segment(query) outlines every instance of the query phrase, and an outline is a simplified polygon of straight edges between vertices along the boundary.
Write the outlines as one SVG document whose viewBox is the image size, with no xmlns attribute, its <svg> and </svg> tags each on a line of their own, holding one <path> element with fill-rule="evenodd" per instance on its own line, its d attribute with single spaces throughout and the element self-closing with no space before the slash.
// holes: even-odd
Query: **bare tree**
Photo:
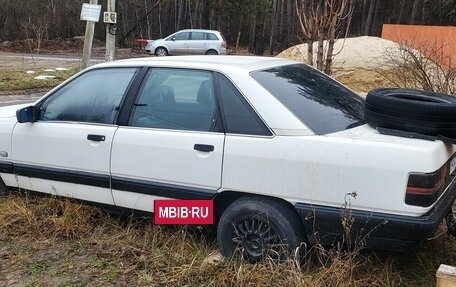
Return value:
<svg viewBox="0 0 456 287">
<path fill-rule="evenodd" d="M 449 56 L 444 56 L 444 44 L 440 45 L 434 42 L 410 43 L 403 41 L 398 50 L 388 50 L 384 53 L 384 57 L 387 61 L 386 67 L 378 72 L 397 87 L 424 90 L 454 95 L 456 95 L 456 65 Z"/>
<path fill-rule="evenodd" d="M 307 45 L 307 62 L 312 65 L 314 56 L 313 43 L 317 40 L 317 54 L 316 69 L 323 71 L 327 74 L 331 73 L 332 62 L 334 46 L 337 31 L 342 32 L 345 37 L 350 24 L 353 13 L 354 4 L 354 0 L 314 0 L 302 1 L 295 0 L 296 8 L 300 26 Z M 327 40 L 327 46 L 325 52 L 324 41 Z M 341 25 L 344 20 L 347 25 Z"/>
</svg>

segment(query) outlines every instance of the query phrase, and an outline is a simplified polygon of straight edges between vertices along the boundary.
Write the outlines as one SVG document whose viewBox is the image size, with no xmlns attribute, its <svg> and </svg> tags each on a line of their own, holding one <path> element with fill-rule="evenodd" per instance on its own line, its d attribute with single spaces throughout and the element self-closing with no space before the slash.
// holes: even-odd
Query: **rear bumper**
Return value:
<svg viewBox="0 0 456 287">
<path fill-rule="evenodd" d="M 405 216 L 356 210 L 343 210 L 339 208 L 312 205 L 303 203 L 296 203 L 295 207 L 302 221 L 308 238 L 311 243 L 319 243 L 325 246 L 330 246 L 343 242 L 345 233 L 342 224 L 342 219 L 344 211 L 351 212 L 351 216 L 354 220 L 350 233 L 352 243 L 360 243 L 369 248 L 397 251 L 405 251 L 421 245 L 425 240 L 433 235 L 445 216 L 451 208 L 456 198 L 456 182 L 454 178 L 445 192 L 427 214 L 419 217 Z"/>
</svg>

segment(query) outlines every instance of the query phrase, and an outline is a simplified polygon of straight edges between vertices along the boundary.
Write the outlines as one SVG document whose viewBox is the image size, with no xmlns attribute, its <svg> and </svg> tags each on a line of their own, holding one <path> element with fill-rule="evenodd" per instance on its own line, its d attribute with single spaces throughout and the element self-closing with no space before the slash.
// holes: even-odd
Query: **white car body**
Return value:
<svg viewBox="0 0 456 287">
<path fill-rule="evenodd" d="M 166 55 L 201 55 L 213 53 L 214 54 L 222 55 L 226 54 L 226 42 L 222 35 L 219 31 L 198 29 L 186 29 L 174 33 L 163 39 L 153 40 L 149 40 L 144 51 L 151 55 L 160 55 L 157 49 L 162 48 L 166 49 Z M 185 39 L 179 36 L 181 35 L 185 35 Z"/>
<path fill-rule="evenodd" d="M 39 121 L 19 124 L 15 112 L 26 105 L 0 108 L 0 176 L 7 186 L 70 197 L 92 202 L 149 212 L 153 212 L 154 199 L 173 198 L 214 198 L 227 192 L 260 195 L 281 199 L 296 207 L 306 229 L 314 224 L 308 210 L 324 210 L 320 219 L 331 213 L 332 224 L 349 194 L 357 194 L 350 202 L 355 215 L 372 216 L 374 227 L 383 218 L 390 221 L 411 222 L 417 225 L 440 205 L 446 196 L 454 201 L 454 177 L 433 205 L 425 206 L 408 205 L 404 199 L 410 172 L 431 173 L 441 168 L 456 152 L 455 146 L 440 142 L 383 135 L 366 124 L 333 133 L 318 135 L 259 83 L 252 78 L 252 72 L 276 67 L 298 64 L 290 60 L 271 58 L 221 56 L 217 57 L 200 56 L 122 60 L 93 66 L 63 83 L 34 104 L 39 104 L 81 75 L 94 70 L 125 67 L 143 69 L 156 68 L 202 70 L 223 75 L 230 80 L 260 117 L 271 135 L 259 135 L 135 127 L 116 123 L 101 124 L 72 121 Z M 214 146 L 213 153 L 194 150 L 195 143 Z M 104 135 L 103 141 L 87 140 L 87 135 Z M 401 240 L 405 242 L 412 241 L 405 235 Z M 311 242 L 312 231 L 306 231 Z M 320 233 L 331 232 L 322 227 Z M 440 209 L 448 210 L 449 203 Z M 68 173 L 77 179 L 68 178 Z M 390 225 L 397 229 L 399 225 Z"/>
</svg>

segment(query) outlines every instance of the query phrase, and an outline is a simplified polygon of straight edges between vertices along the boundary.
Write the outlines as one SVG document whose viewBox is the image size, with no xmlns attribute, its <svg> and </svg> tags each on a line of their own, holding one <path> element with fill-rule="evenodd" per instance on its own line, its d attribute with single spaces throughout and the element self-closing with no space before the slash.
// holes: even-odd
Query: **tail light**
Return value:
<svg viewBox="0 0 456 287">
<path fill-rule="evenodd" d="M 450 178 L 450 167 L 452 172 L 454 171 L 452 159 L 445 164 L 438 170 L 432 173 L 412 173 L 409 175 L 407 187 L 405 200 L 406 204 L 427 207 L 433 204 L 444 191 L 449 182 Z"/>
<path fill-rule="evenodd" d="M 222 48 L 226 48 L 226 41 L 223 41 L 221 45 Z"/>
</svg>

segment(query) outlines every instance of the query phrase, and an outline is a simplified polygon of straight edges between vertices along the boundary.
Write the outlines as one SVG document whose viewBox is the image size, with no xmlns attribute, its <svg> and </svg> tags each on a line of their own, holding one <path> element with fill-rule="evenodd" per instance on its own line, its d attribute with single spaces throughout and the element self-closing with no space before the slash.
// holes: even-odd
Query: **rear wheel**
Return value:
<svg viewBox="0 0 456 287">
<path fill-rule="evenodd" d="M 217 231 L 217 236 L 218 242 L 222 255 L 229 257 L 240 257 L 251 262 L 257 262 L 265 258 L 272 258 L 281 261 L 287 258 L 305 241 L 305 237 L 301 223 L 297 215 L 289 206 L 270 199 L 259 197 L 243 197 L 233 202 L 223 213 L 220 220 Z"/>
<path fill-rule="evenodd" d="M 217 51 L 212 49 L 210 51 L 209 49 L 206 53 L 206 55 L 218 55 Z"/>
<path fill-rule="evenodd" d="M 8 192 L 7 193 L 7 188 L 5 184 L 1 178 L 0 179 L 0 197 L 2 196 L 6 196 Z"/>
<path fill-rule="evenodd" d="M 168 52 L 166 48 L 162 47 L 158 47 L 155 51 L 155 55 L 158 56 L 167 56 L 168 54 Z"/>
</svg>

